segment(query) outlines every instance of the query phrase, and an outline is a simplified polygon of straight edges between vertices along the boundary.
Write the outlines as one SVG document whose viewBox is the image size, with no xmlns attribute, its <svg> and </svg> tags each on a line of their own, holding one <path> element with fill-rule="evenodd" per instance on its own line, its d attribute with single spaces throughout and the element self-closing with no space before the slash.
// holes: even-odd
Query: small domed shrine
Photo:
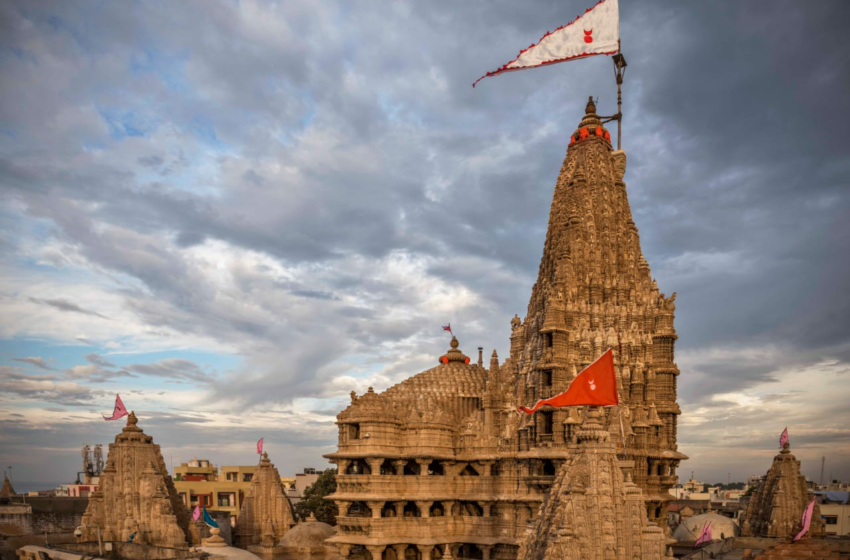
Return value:
<svg viewBox="0 0 850 560">
<path fill-rule="evenodd" d="M 335 534 L 335 529 L 331 525 L 318 521 L 312 512 L 309 517 L 292 528 L 279 542 L 279 546 L 285 556 L 295 560 L 328 559 L 336 557 L 337 548 L 324 542 Z"/>
<path fill-rule="evenodd" d="M 259 560 L 260 557 L 248 551 L 239 548 L 228 546 L 225 540 L 220 535 L 220 529 L 213 526 L 210 530 L 211 536 L 207 538 L 202 539 L 202 545 L 196 548 L 209 555 L 211 560 Z"/>
<path fill-rule="evenodd" d="M 626 153 L 611 146 L 611 137 L 591 98 L 576 130 L 569 138 L 567 152 L 555 186 L 541 262 L 524 320 L 517 315 L 511 320 L 510 355 L 502 362 L 494 350 L 487 369 L 480 349 L 477 364 L 464 355 L 456 338 L 435 367 L 413 376 L 381 393 L 352 394 L 351 404 L 338 415 L 338 451 L 325 456 L 338 465 L 337 490 L 330 498 L 338 505 L 338 533 L 328 541 L 339 546 L 341 556 L 377 560 L 424 560 L 453 557 L 514 560 L 529 523 L 534 521 L 561 469 L 571 460 L 585 413 L 583 407 L 556 409 L 545 407 L 532 416 L 516 414 L 518 408 L 565 391 L 575 376 L 609 348 L 613 349 L 620 405 L 600 410 L 598 422 L 610 433 L 613 446 L 641 496 L 629 504 L 642 507 L 648 521 L 666 529 L 666 507 L 680 461 L 688 458 L 677 449 L 677 386 L 679 371 L 674 360 L 676 294 L 662 294 L 641 251 L 638 231 L 631 214 L 625 185 Z M 629 542 L 644 543 L 642 535 Z"/>
<path fill-rule="evenodd" d="M 766 475 L 750 498 L 749 504 L 741 522 L 741 535 L 747 537 L 771 537 L 786 538 L 794 535 L 800 530 L 802 514 L 813 496 L 808 490 L 805 477 L 801 474 L 800 463 L 790 451 L 790 443 L 786 441 L 781 451 L 774 457 L 774 461 Z M 820 536 L 826 531 L 820 513 L 820 507 L 816 502 L 813 513 L 810 534 L 814 536 Z"/>
<path fill-rule="evenodd" d="M 729 538 L 739 536 L 740 532 L 736 521 L 728 517 L 712 512 L 702 514 L 690 517 L 682 521 L 673 533 L 673 538 L 680 543 L 694 543 L 699 537 L 703 528 L 707 523 L 711 523 L 712 538 L 716 540 Z"/>
<path fill-rule="evenodd" d="M 128 416 L 126 425 L 109 446 L 106 466 L 101 473 L 99 490 L 90 495 L 86 511 L 82 518 L 78 542 L 93 542 L 99 540 L 96 531 L 99 526 L 102 540 L 127 542 L 133 536 L 133 543 L 167 547 L 183 547 L 200 542 L 200 535 L 197 527 L 190 522 L 189 513 L 177 493 L 172 480 L 168 473 L 158 445 L 137 426 L 138 420 L 132 411 Z"/>
</svg>

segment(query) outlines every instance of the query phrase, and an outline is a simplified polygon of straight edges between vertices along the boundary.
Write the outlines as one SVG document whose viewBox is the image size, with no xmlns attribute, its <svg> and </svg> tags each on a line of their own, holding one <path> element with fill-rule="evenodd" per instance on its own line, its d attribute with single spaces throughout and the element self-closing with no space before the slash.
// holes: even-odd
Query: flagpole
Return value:
<svg viewBox="0 0 850 560">
<path fill-rule="evenodd" d="M 627 64 L 621 50 L 621 40 L 618 38 L 618 52 L 612 57 L 614 65 L 615 74 L 615 78 L 617 85 L 617 96 L 618 112 L 616 117 L 618 121 L 618 144 L 617 149 L 621 150 L 622 120 L 623 116 L 622 111 L 622 86 L 625 69 Z"/>
</svg>

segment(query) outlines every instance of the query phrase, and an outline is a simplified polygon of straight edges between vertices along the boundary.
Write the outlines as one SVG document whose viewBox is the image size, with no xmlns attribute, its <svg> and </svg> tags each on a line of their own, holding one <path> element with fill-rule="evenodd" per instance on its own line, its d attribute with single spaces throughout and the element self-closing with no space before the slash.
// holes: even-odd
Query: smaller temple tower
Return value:
<svg viewBox="0 0 850 560">
<path fill-rule="evenodd" d="M 741 533 L 743 537 L 787 538 L 799 531 L 802 514 L 812 497 L 807 487 L 805 478 L 800 471 L 800 463 L 790 451 L 790 444 L 786 442 L 779 454 L 775 456 L 771 467 L 752 496 L 741 524 Z M 812 536 L 824 535 L 825 530 L 817 502 L 814 507 L 810 532 Z"/>
<path fill-rule="evenodd" d="M 281 539 L 295 523 L 292 507 L 281 482 L 279 472 L 269 458 L 268 453 L 264 452 L 253 477 L 249 495 L 243 500 L 236 532 L 236 544 L 252 552 L 272 554 L 278 552 L 276 548 Z"/>
<path fill-rule="evenodd" d="M 600 422 L 600 410 L 591 406 L 577 434 L 573 453 L 556 474 L 551 493 L 540 509 L 532 530 L 528 532 L 519 550 L 518 560 L 568 560 L 584 558 L 597 558 L 609 560 L 624 560 L 638 558 L 645 560 L 660 560 L 664 555 L 664 535 L 662 529 L 648 521 L 641 489 L 632 482 L 630 475 L 624 477 L 614 445 Z"/>
<path fill-rule="evenodd" d="M 107 464 L 101 473 L 100 488 L 90 496 L 88 506 L 81 522 L 82 535 L 78 537 L 78 542 L 90 542 L 98 540 L 96 530 L 100 528 L 102 539 L 108 541 L 128 541 L 155 546 L 184 547 L 200 543 L 200 536 L 196 526 L 190 523 L 188 511 L 178 496 L 172 480 L 168 474 L 158 445 L 137 426 L 138 420 L 132 411 L 128 416 L 126 425 L 109 446 Z"/>
<path fill-rule="evenodd" d="M 2 487 L 0 487 L 0 498 L 7 498 L 11 497 L 15 495 L 15 491 L 8 477 L 4 471 L 4 481 Z"/>
</svg>

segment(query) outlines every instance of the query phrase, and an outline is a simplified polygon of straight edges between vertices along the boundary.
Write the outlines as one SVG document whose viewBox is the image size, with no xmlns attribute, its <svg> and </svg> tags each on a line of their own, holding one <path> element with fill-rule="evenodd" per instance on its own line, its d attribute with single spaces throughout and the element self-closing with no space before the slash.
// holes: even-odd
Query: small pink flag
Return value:
<svg viewBox="0 0 850 560">
<path fill-rule="evenodd" d="M 201 512 L 200 507 L 199 505 L 196 505 L 192 515 L 193 521 L 197 521 L 199 520 L 201 516 Z"/>
<path fill-rule="evenodd" d="M 125 406 L 120 398 L 120 395 L 116 394 L 116 400 L 112 417 L 106 418 L 108 417 L 104 416 L 104 420 L 110 421 L 119 419 L 128 414 Z"/>
<path fill-rule="evenodd" d="M 450 323 L 447 325 L 442 327 L 443 330 L 448 332 L 454 336 L 451 328 Z"/>
<path fill-rule="evenodd" d="M 802 538 L 810 529 L 812 515 L 815 502 L 815 498 L 813 498 L 808 505 L 804 510 L 801 522 L 802 528 L 800 532 L 793 538 L 793 542 L 795 542 Z"/>
<path fill-rule="evenodd" d="M 780 449 L 784 448 L 785 444 L 789 442 L 789 439 L 787 427 L 783 430 L 783 431 L 780 437 L 779 443 L 780 447 Z"/>
<path fill-rule="evenodd" d="M 711 522 L 707 522 L 704 526 L 700 535 L 696 542 L 695 541 L 694 547 L 707 542 L 711 542 L 712 540 Z"/>
<path fill-rule="evenodd" d="M 257 443 L 257 454 L 262 455 L 263 451 L 263 444 L 264 438 L 260 438 Z"/>
</svg>

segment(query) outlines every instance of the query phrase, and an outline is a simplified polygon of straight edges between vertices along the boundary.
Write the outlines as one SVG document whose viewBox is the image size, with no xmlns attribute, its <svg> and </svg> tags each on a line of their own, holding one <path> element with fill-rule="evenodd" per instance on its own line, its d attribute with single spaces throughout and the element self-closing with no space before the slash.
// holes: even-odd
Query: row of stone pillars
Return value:
<svg viewBox="0 0 850 560">
<path fill-rule="evenodd" d="M 396 517 L 404 517 L 404 509 L 409 501 L 366 501 L 367 506 L 371 509 L 371 518 L 382 518 L 382 512 L 386 503 L 391 503 L 395 511 Z M 419 517 L 426 518 L 431 517 L 430 510 L 435 501 L 424 501 L 418 500 L 413 502 L 415 503 L 420 513 Z M 442 505 L 443 517 L 453 517 L 452 511 L 453 507 L 457 500 L 448 500 L 444 501 L 437 501 Z M 343 517 L 347 517 L 349 509 L 353 502 L 341 501 L 334 501 L 338 508 L 338 516 Z M 482 517 L 490 517 L 493 502 L 483 501 L 472 501 L 480 506 L 482 510 Z"/>
<path fill-rule="evenodd" d="M 404 560 L 408 547 L 414 547 L 418 553 L 421 560 L 432 560 L 434 550 L 439 547 L 442 554 L 441 560 L 451 560 L 456 556 L 457 548 L 453 554 L 452 548 L 454 543 L 449 543 L 442 545 L 413 545 L 405 544 L 383 545 L 368 545 L 364 548 L 370 553 L 372 560 L 385 560 L 384 553 L 387 549 L 394 549 L 396 560 Z M 348 544 L 338 544 L 341 559 L 347 559 L 354 545 Z M 482 560 L 490 560 L 490 555 L 493 545 L 488 545 L 478 544 L 476 545 L 482 552 Z"/>
<path fill-rule="evenodd" d="M 464 462 L 459 462 L 451 464 L 447 464 L 438 461 L 443 468 L 445 475 L 452 476 L 458 475 L 468 463 Z M 370 472 L 372 476 L 380 475 L 380 470 L 386 459 L 384 458 L 369 458 L 363 459 L 369 466 Z M 436 460 L 427 458 L 415 458 L 414 460 L 419 467 L 419 476 L 427 476 L 430 465 Z M 399 459 L 391 461 L 397 475 L 404 475 L 404 469 L 408 464 L 411 459 Z M 483 466 L 483 476 L 492 476 L 492 467 L 495 461 L 477 461 L 475 462 Z M 336 461 L 338 468 L 338 472 L 345 474 L 352 460 L 340 459 Z"/>
</svg>

